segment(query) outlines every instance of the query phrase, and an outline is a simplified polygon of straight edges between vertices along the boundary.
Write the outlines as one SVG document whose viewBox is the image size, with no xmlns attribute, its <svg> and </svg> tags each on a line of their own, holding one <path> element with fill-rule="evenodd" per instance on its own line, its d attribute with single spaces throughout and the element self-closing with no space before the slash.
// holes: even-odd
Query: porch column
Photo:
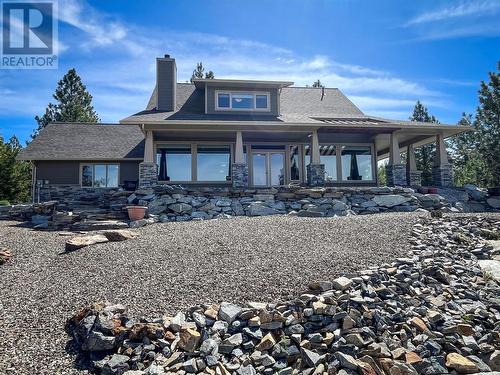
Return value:
<svg viewBox="0 0 500 375">
<path fill-rule="evenodd" d="M 146 131 L 145 140 L 145 141 L 144 162 L 151 163 L 155 162 L 154 161 L 153 152 L 154 147 L 153 146 L 153 132 L 151 131 Z"/>
<path fill-rule="evenodd" d="M 232 184 L 234 188 L 244 189 L 248 187 L 248 168 L 246 163 L 245 163 L 243 146 L 242 133 L 241 131 L 236 131 L 236 139 L 234 153 L 234 163 L 232 163 L 231 174 L 232 172 Z"/>
<path fill-rule="evenodd" d="M 401 159 L 399 141 L 398 142 L 397 132 L 393 132 L 390 136 L 389 153 L 389 164 L 386 166 L 387 184 L 391 186 L 403 186 L 407 184 L 406 177 L 406 166 L 401 163 Z"/>
<path fill-rule="evenodd" d="M 319 140 L 317 130 L 313 130 L 311 135 L 310 158 L 310 163 L 307 167 L 307 181 L 309 186 L 323 186 L 325 182 L 325 165 L 321 164 L 319 144 Z"/>
<path fill-rule="evenodd" d="M 139 164 L 139 186 L 141 188 L 154 186 L 158 183 L 158 179 L 157 166 L 154 160 L 154 154 L 153 131 L 145 131 L 145 138 L 144 161 Z"/>
<path fill-rule="evenodd" d="M 421 186 L 421 171 L 417 170 L 415 155 L 415 150 L 413 144 L 407 145 L 407 164 L 406 168 L 407 178 L 407 182 L 409 186 L 414 186 L 418 187 Z"/>
<path fill-rule="evenodd" d="M 449 161 L 444 140 L 444 135 L 441 133 L 436 135 L 436 152 L 433 169 L 433 181 L 434 185 L 442 187 L 453 186 L 453 170 L 452 165 Z"/>
</svg>

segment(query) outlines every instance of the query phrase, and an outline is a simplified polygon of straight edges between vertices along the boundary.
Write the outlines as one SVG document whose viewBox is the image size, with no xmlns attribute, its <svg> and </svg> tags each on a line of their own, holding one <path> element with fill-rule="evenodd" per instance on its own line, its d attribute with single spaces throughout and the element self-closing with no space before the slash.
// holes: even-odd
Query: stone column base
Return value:
<svg viewBox="0 0 500 375">
<path fill-rule="evenodd" d="M 421 179 L 422 171 L 414 170 L 412 170 L 407 172 L 407 181 L 409 186 L 419 187 L 422 186 L 421 183 Z"/>
<path fill-rule="evenodd" d="M 150 187 L 158 184 L 158 172 L 156 163 L 147 162 L 143 162 L 139 164 L 139 187 L 143 188 L 144 187 Z"/>
<path fill-rule="evenodd" d="M 233 188 L 241 188 L 246 189 L 248 186 L 248 168 L 246 164 L 234 163 L 232 165 L 232 184 Z"/>
<path fill-rule="evenodd" d="M 392 186 L 407 186 L 406 173 L 406 165 L 402 164 L 395 164 L 393 165 L 387 165 L 386 167 L 387 185 Z"/>
<path fill-rule="evenodd" d="M 452 164 L 446 164 L 438 166 L 434 166 L 432 172 L 433 180 L 433 184 L 436 186 L 445 187 L 449 187 L 454 186 L 453 177 L 453 171 Z"/>
<path fill-rule="evenodd" d="M 306 166 L 307 170 L 307 182 L 309 186 L 313 187 L 320 186 L 324 186 L 325 182 L 325 165 L 323 164 L 310 164 Z"/>
</svg>

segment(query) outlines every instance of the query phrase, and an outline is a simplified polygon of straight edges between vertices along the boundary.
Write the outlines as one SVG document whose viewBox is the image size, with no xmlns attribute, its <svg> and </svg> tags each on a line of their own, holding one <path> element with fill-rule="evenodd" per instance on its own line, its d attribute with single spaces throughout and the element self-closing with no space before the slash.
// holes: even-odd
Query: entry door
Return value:
<svg viewBox="0 0 500 375">
<path fill-rule="evenodd" d="M 267 187 L 284 185 L 284 162 L 285 160 L 283 152 L 254 152 L 252 159 L 253 169 L 252 167 L 253 185 L 257 187 Z"/>
</svg>

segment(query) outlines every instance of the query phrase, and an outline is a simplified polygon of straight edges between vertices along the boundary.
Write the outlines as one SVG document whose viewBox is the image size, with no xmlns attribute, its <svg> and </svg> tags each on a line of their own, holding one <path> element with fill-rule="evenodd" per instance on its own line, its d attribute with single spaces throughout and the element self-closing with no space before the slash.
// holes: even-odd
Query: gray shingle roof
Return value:
<svg viewBox="0 0 500 375">
<path fill-rule="evenodd" d="M 178 83 L 176 93 L 176 111 L 166 112 L 156 111 L 156 88 L 154 89 L 147 106 L 145 110 L 121 120 L 123 122 L 132 122 L 139 123 L 151 121 L 174 120 L 194 120 L 241 121 L 270 121 L 296 123 L 318 123 L 313 117 L 365 117 L 362 111 L 358 108 L 337 88 L 325 88 L 323 99 L 321 88 L 286 87 L 281 90 L 280 112 L 279 116 L 228 114 L 205 114 L 204 91 L 195 88 L 193 84 Z"/>
<path fill-rule="evenodd" d="M 70 123 L 56 123 L 47 125 L 38 135 L 19 155 L 19 160 L 42 160 L 46 159 L 57 160 L 106 160 L 143 158 L 144 152 L 144 136 L 139 126 L 135 125 L 117 125 Z"/>
</svg>

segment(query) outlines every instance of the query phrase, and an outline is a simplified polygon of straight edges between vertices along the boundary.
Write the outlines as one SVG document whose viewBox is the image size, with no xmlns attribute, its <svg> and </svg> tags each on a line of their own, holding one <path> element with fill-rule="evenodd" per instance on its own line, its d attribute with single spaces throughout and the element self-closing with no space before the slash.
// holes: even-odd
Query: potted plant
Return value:
<svg viewBox="0 0 500 375">
<path fill-rule="evenodd" d="M 133 221 L 139 220 L 144 218 L 147 207 L 143 206 L 127 206 L 128 215 L 130 220 Z"/>
</svg>

